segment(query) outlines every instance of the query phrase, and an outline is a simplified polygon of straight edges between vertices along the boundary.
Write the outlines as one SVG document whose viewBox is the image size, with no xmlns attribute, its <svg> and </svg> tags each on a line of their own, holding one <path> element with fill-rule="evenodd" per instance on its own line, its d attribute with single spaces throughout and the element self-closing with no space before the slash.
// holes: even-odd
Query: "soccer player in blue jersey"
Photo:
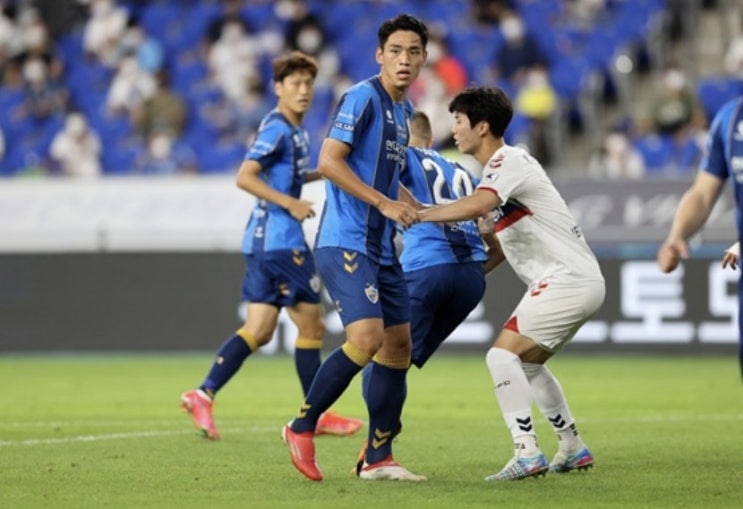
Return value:
<svg viewBox="0 0 743 509">
<path fill-rule="evenodd" d="M 504 260 L 500 245 L 489 244 L 487 254 L 476 221 L 462 221 L 450 224 L 419 223 L 402 230 L 403 248 L 400 260 L 405 276 L 411 303 L 412 364 L 421 369 L 439 347 L 466 318 L 482 299 L 485 291 L 485 274 Z M 410 139 L 406 154 L 406 165 L 401 174 L 401 182 L 419 204 L 443 204 L 472 193 L 480 181 L 460 165 L 447 159 L 437 151 L 432 149 L 433 137 L 430 120 L 424 112 L 416 110 L 410 123 Z M 363 393 L 367 398 L 370 364 L 363 372 Z M 361 469 L 368 442 L 364 442 L 357 466 L 357 474 Z M 487 242 L 494 238 L 490 227 L 490 235 L 483 236 Z M 402 429 L 400 425 L 395 435 Z"/>
<path fill-rule="evenodd" d="M 689 254 L 688 239 L 696 233 L 705 223 L 722 191 L 727 179 L 732 177 L 737 208 L 736 221 L 738 229 L 738 241 L 743 237 L 743 96 L 726 103 L 715 116 L 711 124 L 706 143 L 705 152 L 699 166 L 699 170 L 691 187 L 687 190 L 679 204 L 668 236 L 657 252 L 657 262 L 661 270 L 666 273 L 673 271 Z M 743 335 L 743 284 L 739 284 L 739 365 L 743 378 L 743 345 L 740 340 Z"/>
<path fill-rule="evenodd" d="M 346 342 L 329 356 L 321 366 L 298 414 L 281 432 L 294 466 L 309 479 L 319 481 L 323 476 L 315 458 L 314 433 L 318 418 L 338 398 L 367 363 L 372 363 L 367 401 L 369 420 L 368 451 L 359 475 L 362 479 L 422 481 L 426 478 L 411 472 L 397 463 L 392 456 L 392 436 L 399 423 L 405 398 L 405 378 L 411 359 L 410 305 L 404 276 L 394 247 L 395 223 L 407 228 L 416 221 L 417 211 L 408 201 L 398 199 L 400 172 L 404 167 L 409 134 L 408 123 L 414 108 L 405 94 L 426 61 L 427 27 L 415 17 L 404 14 L 384 22 L 379 28 L 376 61 L 380 66 L 380 73 L 353 86 L 342 96 L 331 121 L 331 126 L 320 152 L 318 169 L 326 179 L 326 201 L 316 238 L 315 255 L 319 271 L 345 327 Z"/>
<path fill-rule="evenodd" d="M 300 52 L 293 52 L 273 60 L 274 90 L 278 98 L 278 106 L 263 119 L 254 142 L 248 151 L 237 177 L 237 186 L 258 198 L 244 233 L 243 245 L 246 267 L 242 288 L 243 300 L 248 301 L 246 321 L 243 326 L 220 347 L 210 371 L 197 389 L 184 392 L 181 396 L 182 407 L 191 414 L 195 425 L 206 438 L 219 439 L 219 434 L 213 420 L 212 403 L 216 394 L 235 374 L 248 356 L 270 341 L 277 325 L 280 311 L 285 308 L 298 330 L 295 346 L 295 364 L 304 393 L 308 391 L 321 362 L 320 353 L 324 332 L 323 310 L 320 301 L 320 285 L 312 254 L 306 243 L 301 221 L 314 215 L 311 203 L 300 198 L 303 183 L 308 179 L 309 137 L 302 120 L 312 101 L 318 67 L 314 59 Z M 341 435 L 354 434 L 363 424 L 359 419 L 350 419 L 326 411 L 317 422 L 317 433 Z"/>
<path fill-rule="evenodd" d="M 486 267 L 485 262 L 489 260 L 475 221 L 462 221 L 449 224 L 420 223 L 412 226 L 403 232 L 403 249 L 400 259 L 406 279 L 411 302 L 412 364 L 421 368 L 440 345 L 466 318 L 483 297 L 485 289 L 485 272 L 499 263 L 495 259 Z M 424 204 L 444 204 L 471 193 L 480 181 L 459 165 L 448 160 L 431 148 L 433 140 L 430 121 L 423 111 L 416 111 L 411 122 L 411 132 L 406 167 L 401 175 L 401 182 L 417 201 Z M 491 255 L 502 254 L 499 249 L 489 249 Z"/>
</svg>

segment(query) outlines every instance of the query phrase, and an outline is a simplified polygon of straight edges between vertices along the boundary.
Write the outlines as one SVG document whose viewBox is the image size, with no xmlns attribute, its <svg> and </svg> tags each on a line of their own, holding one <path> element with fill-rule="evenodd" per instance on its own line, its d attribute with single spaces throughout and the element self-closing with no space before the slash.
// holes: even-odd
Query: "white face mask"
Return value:
<svg viewBox="0 0 743 509">
<path fill-rule="evenodd" d="M 686 79 L 683 73 L 677 70 L 670 70 L 665 73 L 663 80 L 666 86 L 671 90 L 678 91 L 684 88 L 686 84 Z"/>
<path fill-rule="evenodd" d="M 38 25 L 34 25 L 24 31 L 23 36 L 24 44 L 26 48 L 38 48 L 42 46 L 45 42 L 46 38 L 46 34 L 43 28 Z"/>
<path fill-rule="evenodd" d="M 158 159 L 164 159 L 170 155 L 172 146 L 172 142 L 169 136 L 162 134 L 160 134 L 153 137 L 150 142 L 149 146 L 150 152 L 152 156 Z"/>
<path fill-rule="evenodd" d="M 315 28 L 305 28 L 297 35 L 297 44 L 300 50 L 304 51 L 306 53 L 313 54 L 318 50 L 319 50 L 323 41 L 323 35 Z"/>
<path fill-rule="evenodd" d="M 86 130 L 86 121 L 82 115 L 78 114 L 70 114 L 66 120 L 65 130 L 72 136 L 78 138 L 84 134 Z"/>
<path fill-rule="evenodd" d="M 523 24 L 518 18 L 510 17 L 509 18 L 503 19 L 500 24 L 501 33 L 502 33 L 505 39 L 510 41 L 518 39 L 522 37 L 524 33 L 524 29 Z"/>
<path fill-rule="evenodd" d="M 33 59 L 35 60 L 30 60 L 24 64 L 22 73 L 24 78 L 27 82 L 34 83 L 43 81 L 46 77 L 46 71 L 45 64 L 41 61 L 37 59 Z"/>
</svg>

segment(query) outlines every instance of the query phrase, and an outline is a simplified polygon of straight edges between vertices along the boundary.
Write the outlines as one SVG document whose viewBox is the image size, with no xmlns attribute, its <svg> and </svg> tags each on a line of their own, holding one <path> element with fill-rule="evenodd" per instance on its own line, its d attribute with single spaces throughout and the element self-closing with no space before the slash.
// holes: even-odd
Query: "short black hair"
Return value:
<svg viewBox="0 0 743 509">
<path fill-rule="evenodd" d="M 293 51 L 289 53 L 275 58 L 272 63 L 273 79 L 275 83 L 280 83 L 288 76 L 296 71 L 303 70 L 307 71 L 312 75 L 313 79 L 316 78 L 318 71 L 318 64 L 314 58 L 299 51 Z"/>
<path fill-rule="evenodd" d="M 378 34 L 379 48 L 384 50 L 384 46 L 391 34 L 397 31 L 410 31 L 418 34 L 422 43 L 423 49 L 426 48 L 428 40 L 428 30 L 425 24 L 419 19 L 413 16 L 406 14 L 401 14 L 394 18 L 387 20 L 379 27 Z"/>
<path fill-rule="evenodd" d="M 473 86 L 463 90 L 452 99 L 449 105 L 449 113 L 461 113 L 468 117 L 471 127 L 481 121 L 488 121 L 490 132 L 497 138 L 502 138 L 513 116 L 513 109 L 512 102 L 503 90 L 497 87 L 479 86 Z"/>
</svg>

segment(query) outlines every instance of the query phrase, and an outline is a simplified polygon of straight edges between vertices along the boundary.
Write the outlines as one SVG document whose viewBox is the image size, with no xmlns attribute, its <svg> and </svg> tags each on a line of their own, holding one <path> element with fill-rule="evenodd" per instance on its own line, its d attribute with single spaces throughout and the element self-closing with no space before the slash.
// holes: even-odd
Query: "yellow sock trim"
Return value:
<svg viewBox="0 0 743 509">
<path fill-rule="evenodd" d="M 323 343 L 322 339 L 313 339 L 307 338 L 297 337 L 295 341 L 295 348 L 300 349 L 314 350 L 318 350 L 322 348 Z"/>
<path fill-rule="evenodd" d="M 392 369 L 399 369 L 404 370 L 410 367 L 411 360 L 410 356 L 398 358 L 383 358 L 377 355 L 372 358 L 374 362 Z"/>
<path fill-rule="evenodd" d="M 252 352 L 255 352 L 259 347 L 257 342 L 253 335 L 249 332 L 242 328 L 235 333 L 239 336 L 244 340 Z"/>
<path fill-rule="evenodd" d="M 348 341 L 346 341 L 341 347 L 343 351 L 349 358 L 353 362 L 362 367 L 366 365 L 371 360 L 372 356 L 365 352 L 360 349 Z"/>
</svg>

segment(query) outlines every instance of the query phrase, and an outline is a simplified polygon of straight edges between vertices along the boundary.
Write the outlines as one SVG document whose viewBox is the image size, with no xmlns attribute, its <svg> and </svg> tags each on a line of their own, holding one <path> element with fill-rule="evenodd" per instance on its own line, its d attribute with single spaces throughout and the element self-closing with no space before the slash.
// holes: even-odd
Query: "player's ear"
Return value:
<svg viewBox="0 0 743 509">
<path fill-rule="evenodd" d="M 378 47 L 377 47 L 375 52 L 375 56 L 377 64 L 382 65 L 383 61 L 383 49 Z"/>
</svg>

